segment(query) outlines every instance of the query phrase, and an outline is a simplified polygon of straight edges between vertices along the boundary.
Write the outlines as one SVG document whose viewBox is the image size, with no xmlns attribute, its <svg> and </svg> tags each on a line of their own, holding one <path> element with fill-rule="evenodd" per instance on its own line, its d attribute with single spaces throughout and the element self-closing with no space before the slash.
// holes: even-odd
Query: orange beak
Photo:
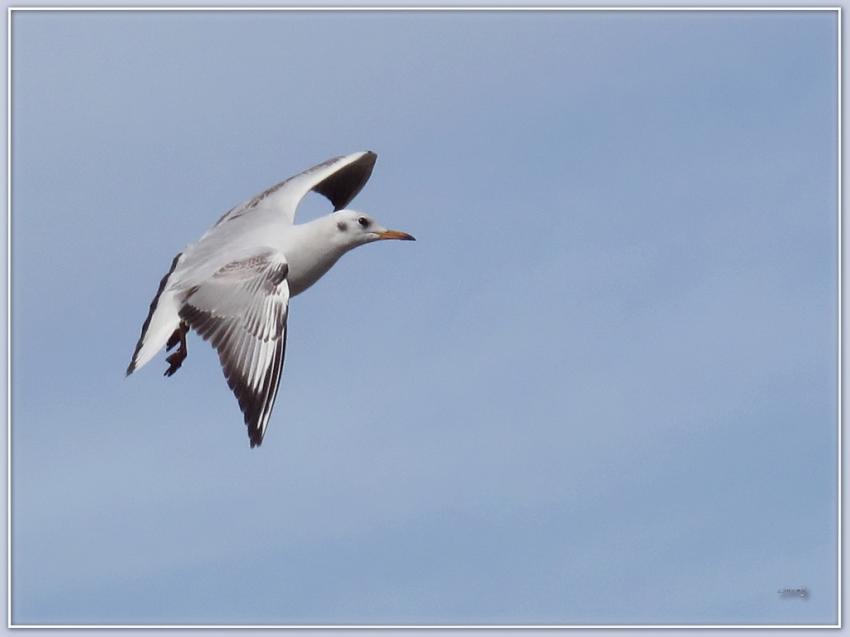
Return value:
<svg viewBox="0 0 850 637">
<path fill-rule="evenodd" d="M 393 239 L 398 240 L 415 241 L 415 238 L 411 235 L 407 233 L 401 231 L 395 230 L 387 230 L 379 233 L 379 238 L 382 240 L 389 240 Z"/>
</svg>

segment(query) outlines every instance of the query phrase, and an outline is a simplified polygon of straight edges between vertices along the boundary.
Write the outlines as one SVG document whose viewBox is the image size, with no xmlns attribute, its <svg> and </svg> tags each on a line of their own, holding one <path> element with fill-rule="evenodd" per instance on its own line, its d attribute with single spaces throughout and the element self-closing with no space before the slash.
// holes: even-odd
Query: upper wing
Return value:
<svg viewBox="0 0 850 637">
<path fill-rule="evenodd" d="M 228 263 L 202 284 L 191 288 L 179 316 L 217 349 L 229 387 L 235 394 L 247 425 L 251 447 L 261 445 L 276 396 L 284 360 L 289 293 L 287 280 L 288 266 L 282 253 L 267 248 L 251 257 Z"/>
<path fill-rule="evenodd" d="M 341 210 L 358 194 L 370 177 L 377 155 L 370 150 L 330 159 L 286 180 L 277 184 L 227 212 L 216 224 L 216 226 L 238 217 L 256 208 L 273 209 L 281 213 L 290 223 L 294 222 L 295 212 L 301 200 L 311 191 L 321 194 L 330 200 L 334 206 L 334 210 Z"/>
</svg>

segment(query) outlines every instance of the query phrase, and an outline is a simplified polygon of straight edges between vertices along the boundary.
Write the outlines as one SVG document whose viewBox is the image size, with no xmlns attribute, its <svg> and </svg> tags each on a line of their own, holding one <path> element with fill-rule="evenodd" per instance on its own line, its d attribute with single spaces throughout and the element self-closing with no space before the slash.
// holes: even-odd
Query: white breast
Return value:
<svg viewBox="0 0 850 637">
<path fill-rule="evenodd" d="M 332 234 L 336 230 L 322 218 L 309 223 L 291 226 L 282 238 L 281 249 L 285 255 L 289 266 L 288 282 L 291 296 L 296 296 L 314 284 L 334 265 L 346 250 L 331 240 Z"/>
</svg>

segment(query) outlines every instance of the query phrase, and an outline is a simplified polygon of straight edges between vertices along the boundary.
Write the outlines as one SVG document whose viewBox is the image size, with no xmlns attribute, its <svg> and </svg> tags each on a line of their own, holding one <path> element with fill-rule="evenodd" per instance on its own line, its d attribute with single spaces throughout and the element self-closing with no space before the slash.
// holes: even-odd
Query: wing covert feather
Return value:
<svg viewBox="0 0 850 637">
<path fill-rule="evenodd" d="M 377 156 L 373 151 L 367 151 L 332 158 L 312 167 L 269 188 L 230 210 L 218 220 L 216 227 L 256 209 L 272 209 L 283 215 L 291 225 L 294 221 L 296 210 L 302 199 L 311 191 L 317 192 L 332 202 L 335 211 L 344 208 L 361 190 L 371 175 Z"/>
<path fill-rule="evenodd" d="M 285 351 L 289 290 L 287 282 L 288 266 L 281 252 L 266 249 L 254 256 L 226 264 L 204 283 L 191 289 L 179 316 L 216 349 L 228 384 L 236 397 L 244 417 L 252 448 L 262 443 L 278 390 Z"/>
</svg>

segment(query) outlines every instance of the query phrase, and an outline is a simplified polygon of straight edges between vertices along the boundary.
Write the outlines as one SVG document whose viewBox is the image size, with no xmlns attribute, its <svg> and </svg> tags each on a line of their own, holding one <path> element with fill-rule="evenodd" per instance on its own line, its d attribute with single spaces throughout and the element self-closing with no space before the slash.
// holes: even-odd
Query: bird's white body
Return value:
<svg viewBox="0 0 850 637">
<path fill-rule="evenodd" d="M 329 215 L 307 223 L 291 226 L 288 232 L 283 233 L 279 249 L 285 254 L 289 267 L 289 274 L 288 278 L 291 296 L 296 296 L 313 285 L 349 250 L 356 246 L 343 244 L 335 239 L 338 232 L 334 215 Z M 308 249 L 309 245 L 320 245 L 324 248 L 318 251 Z"/>
<path fill-rule="evenodd" d="M 413 239 L 408 234 L 379 227 L 368 215 L 341 208 L 351 200 L 367 181 L 375 161 L 375 153 L 365 152 L 332 159 L 276 185 L 228 212 L 195 243 L 176 256 L 152 303 L 127 375 L 149 362 L 164 347 L 172 347 L 181 340 L 181 353 L 165 375 L 173 374 L 185 358 L 185 333 L 192 327 L 217 348 L 228 382 L 235 392 L 246 419 L 252 446 L 260 445 L 275 398 L 284 355 L 288 301 L 314 284 L 350 249 L 380 239 Z M 337 208 L 337 212 L 303 224 L 294 224 L 295 211 L 302 198 L 311 190 L 327 196 Z"/>
<path fill-rule="evenodd" d="M 223 236 L 207 235 L 198 242 L 188 246 L 181 255 L 152 315 L 147 337 L 136 359 L 136 369 L 145 365 L 165 346 L 168 339 L 180 323 L 179 312 L 189 290 L 205 281 L 226 264 L 249 256 L 259 248 L 267 247 L 282 253 L 289 269 L 287 278 L 290 298 L 296 296 L 316 283 L 353 245 L 342 245 L 334 241 L 336 225 L 332 214 L 303 224 L 289 225 L 271 218 L 260 224 L 256 217 L 250 217 L 252 224 L 240 223 L 245 217 L 232 221 L 239 225 Z"/>
</svg>

